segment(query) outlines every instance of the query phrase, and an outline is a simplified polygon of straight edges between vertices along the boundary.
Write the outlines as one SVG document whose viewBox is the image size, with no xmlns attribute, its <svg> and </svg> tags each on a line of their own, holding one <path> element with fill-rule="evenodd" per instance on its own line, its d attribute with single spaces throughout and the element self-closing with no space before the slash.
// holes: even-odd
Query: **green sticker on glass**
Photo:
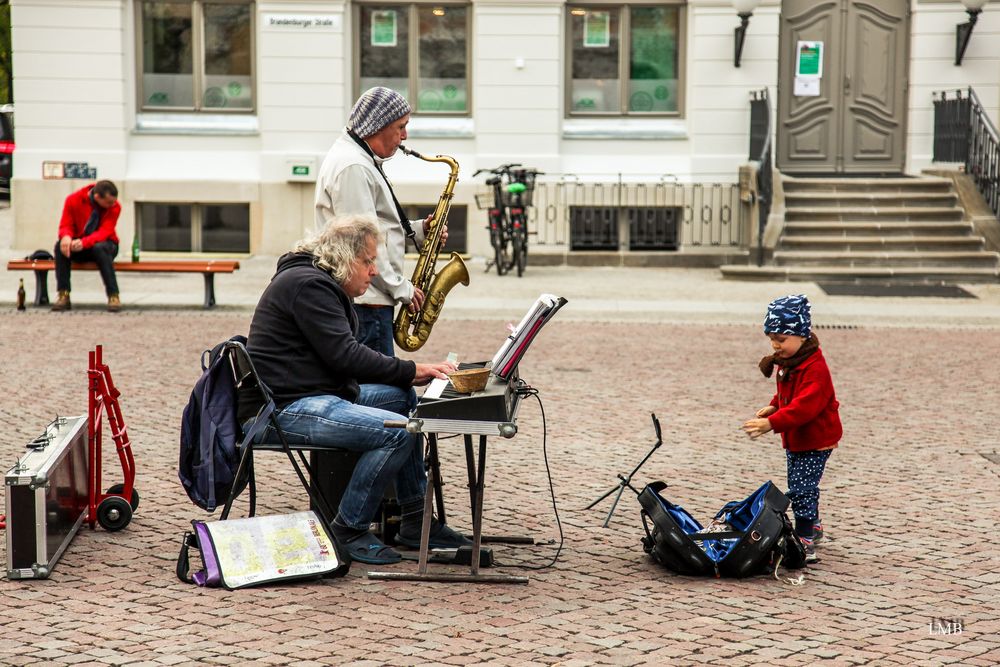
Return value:
<svg viewBox="0 0 1000 667">
<path fill-rule="evenodd" d="M 229 97 L 239 97 L 242 92 L 242 85 L 238 82 L 234 81 L 227 84 L 227 93 Z"/>
<path fill-rule="evenodd" d="M 394 10 L 378 10 L 371 13 L 371 46 L 392 47 L 397 46 L 397 12 Z"/>
<path fill-rule="evenodd" d="M 593 48 L 602 48 L 610 46 L 610 13 L 606 11 L 588 11 L 584 18 L 584 38 L 583 46 Z"/>
</svg>

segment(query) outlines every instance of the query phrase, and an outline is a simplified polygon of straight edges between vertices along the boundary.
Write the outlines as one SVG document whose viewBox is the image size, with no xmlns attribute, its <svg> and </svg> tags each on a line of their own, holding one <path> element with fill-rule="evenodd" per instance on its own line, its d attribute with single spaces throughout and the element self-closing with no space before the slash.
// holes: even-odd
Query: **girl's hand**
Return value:
<svg viewBox="0 0 1000 667">
<path fill-rule="evenodd" d="M 762 418 L 768 417 L 776 412 L 777 408 L 773 406 L 769 405 L 763 408 L 762 408 L 756 412 L 756 416 Z"/>
<path fill-rule="evenodd" d="M 772 428 L 769 420 L 765 418 L 758 418 L 749 420 L 743 424 L 743 430 L 748 434 L 751 439 L 755 439 L 772 430 Z"/>
</svg>

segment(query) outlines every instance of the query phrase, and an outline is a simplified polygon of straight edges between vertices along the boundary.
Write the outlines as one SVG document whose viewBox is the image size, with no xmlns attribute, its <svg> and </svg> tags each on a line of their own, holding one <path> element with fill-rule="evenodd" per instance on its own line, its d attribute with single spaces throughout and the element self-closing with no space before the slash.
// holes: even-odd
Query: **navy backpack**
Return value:
<svg viewBox="0 0 1000 667">
<path fill-rule="evenodd" d="M 233 485 L 240 458 L 239 444 L 243 439 L 242 428 L 237 419 L 237 390 L 235 376 L 229 359 L 221 353 L 226 341 L 203 353 L 201 363 L 203 371 L 192 392 L 188 403 L 183 412 L 181 427 L 178 477 L 189 497 L 197 506 L 210 512 L 225 503 L 232 487 L 237 486 L 234 496 L 239 494 L 249 482 L 249 474 Z M 245 336 L 235 336 L 231 340 L 246 344 Z M 266 426 L 267 420 L 259 420 L 260 427 Z M 256 433 L 250 433 L 247 438 L 252 438 Z"/>
</svg>

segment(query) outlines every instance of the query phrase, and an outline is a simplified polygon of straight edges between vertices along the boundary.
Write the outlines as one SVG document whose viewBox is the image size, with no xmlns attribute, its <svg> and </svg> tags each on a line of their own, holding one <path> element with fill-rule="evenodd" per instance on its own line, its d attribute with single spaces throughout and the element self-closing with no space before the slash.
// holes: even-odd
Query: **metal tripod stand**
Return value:
<svg viewBox="0 0 1000 667">
<path fill-rule="evenodd" d="M 650 413 L 656 436 L 656 440 L 649 451 L 627 476 L 620 474 L 616 477 L 620 480 L 619 484 L 612 488 L 585 508 L 589 510 L 613 494 L 617 493 L 611 507 L 603 524 L 603 528 L 607 528 L 614 512 L 626 487 L 630 489 L 638 496 L 639 491 L 632 486 L 631 481 L 633 477 L 637 472 L 652 455 L 662 444 L 662 437 L 660 424 L 654 413 Z"/>
</svg>

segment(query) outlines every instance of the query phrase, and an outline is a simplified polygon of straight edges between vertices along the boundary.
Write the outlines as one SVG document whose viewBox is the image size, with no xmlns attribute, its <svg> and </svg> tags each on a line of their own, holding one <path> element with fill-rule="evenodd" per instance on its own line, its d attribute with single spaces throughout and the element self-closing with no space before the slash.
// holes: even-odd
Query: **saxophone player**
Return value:
<svg viewBox="0 0 1000 667">
<path fill-rule="evenodd" d="M 345 129 L 330 149 L 321 166 L 315 190 L 315 223 L 317 231 L 324 229 L 334 217 L 356 214 L 370 215 L 377 219 L 383 239 L 379 247 L 376 262 L 378 273 L 365 293 L 355 300 L 354 307 L 359 323 L 358 339 L 367 346 L 388 356 L 394 356 L 393 313 L 397 304 L 413 313 L 420 310 L 426 296 L 404 273 L 403 262 L 408 237 L 419 251 L 432 216 L 411 226 L 383 170 L 383 162 L 393 156 L 406 137 L 411 108 L 403 96 L 387 87 L 374 87 L 362 94 L 352 107 Z M 442 238 L 447 239 L 447 229 L 442 229 Z"/>
</svg>

